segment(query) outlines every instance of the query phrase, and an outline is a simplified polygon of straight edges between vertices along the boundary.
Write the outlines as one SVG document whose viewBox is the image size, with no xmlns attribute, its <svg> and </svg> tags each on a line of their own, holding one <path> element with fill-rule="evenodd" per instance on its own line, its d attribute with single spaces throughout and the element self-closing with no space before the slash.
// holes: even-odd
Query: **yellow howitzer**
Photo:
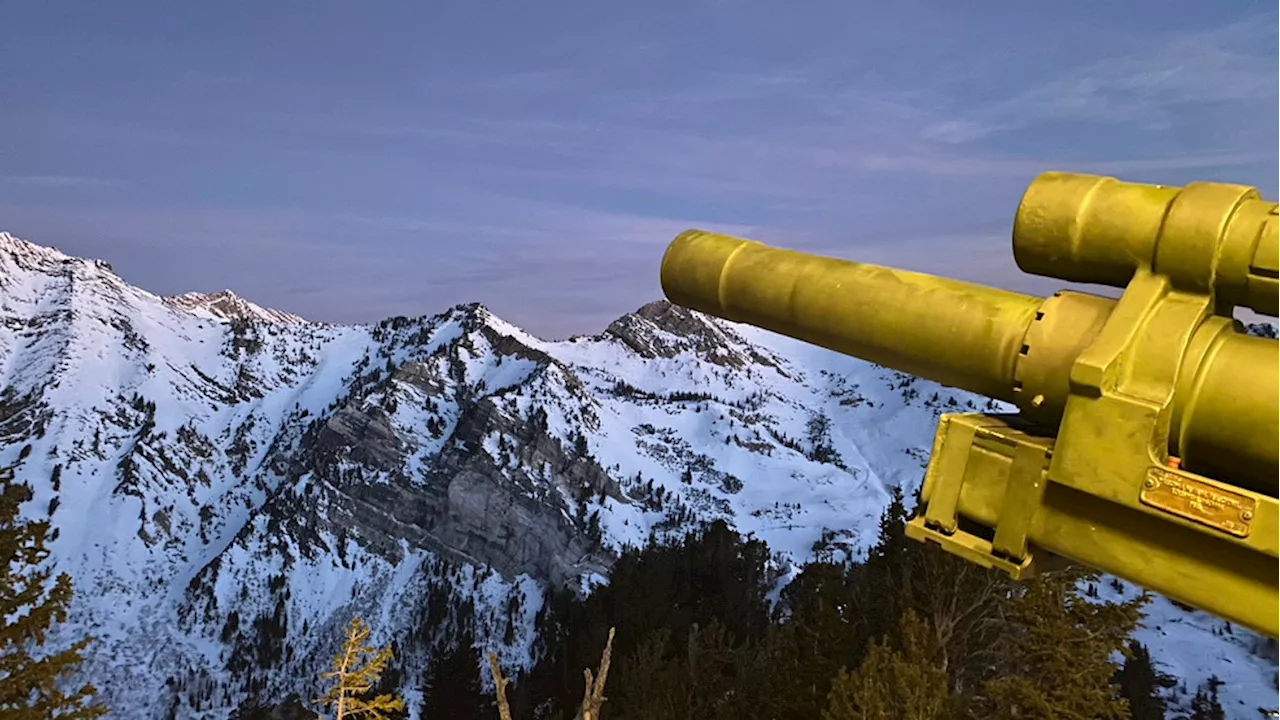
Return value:
<svg viewBox="0 0 1280 720">
<path fill-rule="evenodd" d="M 1125 288 L 1119 300 L 1069 290 L 1042 298 L 906 271 L 810 255 L 698 230 L 683 233 L 668 247 L 661 268 L 662 289 L 673 303 L 722 318 L 753 325 L 911 374 L 1014 404 L 1019 414 L 947 414 L 940 420 L 917 514 L 907 527 L 908 536 L 1020 579 L 1034 573 L 1037 563 L 1058 556 L 1099 569 L 1276 638 L 1278 621 L 1278 437 L 1280 433 L 1280 357 L 1275 340 L 1249 336 L 1231 314 L 1237 306 L 1277 316 L 1277 203 L 1262 200 L 1256 188 L 1200 182 L 1178 189 L 1086 175 L 1047 173 L 1034 180 L 1020 203 L 1013 227 L 1013 254 L 1022 271 L 1058 279 Z"/>
</svg>

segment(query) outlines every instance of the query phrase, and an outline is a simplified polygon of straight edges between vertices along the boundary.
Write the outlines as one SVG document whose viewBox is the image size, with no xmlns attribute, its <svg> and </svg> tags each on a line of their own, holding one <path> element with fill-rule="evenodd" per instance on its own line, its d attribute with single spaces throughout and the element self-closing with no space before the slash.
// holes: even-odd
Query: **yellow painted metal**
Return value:
<svg viewBox="0 0 1280 720">
<path fill-rule="evenodd" d="M 662 262 L 662 284 L 670 301 L 733 321 L 745 322 L 880 364 L 1016 404 L 1020 415 L 945 415 L 941 420 L 919 510 L 907 533 L 968 559 L 1022 578 L 1057 555 L 1095 567 L 1275 637 L 1278 617 L 1278 441 L 1280 434 L 1280 359 L 1276 341 L 1246 336 L 1230 314 L 1241 305 L 1271 316 L 1277 312 L 1277 206 L 1248 187 L 1203 183 L 1175 189 L 1095 177 L 1048 172 L 1031 184 L 1014 217 L 1013 251 L 1021 269 L 1061 279 L 1126 288 L 1119 301 L 1068 290 L 1043 299 L 931 276 L 799 253 L 712 233 L 688 231 L 673 241 Z"/>
<path fill-rule="evenodd" d="M 674 303 L 731 320 L 747 323 L 946 384 L 970 389 L 992 397 L 1012 402 L 1013 373 L 1024 328 L 1033 318 L 1040 300 L 1026 295 L 884 267 L 818 257 L 717 234 L 693 231 L 682 233 L 668 249 L 662 265 L 662 283 L 667 297 Z"/>
</svg>

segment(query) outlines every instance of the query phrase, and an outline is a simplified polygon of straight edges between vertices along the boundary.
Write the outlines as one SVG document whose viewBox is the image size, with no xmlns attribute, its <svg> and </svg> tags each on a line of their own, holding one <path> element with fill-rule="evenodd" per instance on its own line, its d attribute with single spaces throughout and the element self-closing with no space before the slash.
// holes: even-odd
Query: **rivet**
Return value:
<svg viewBox="0 0 1280 720">
<path fill-rule="evenodd" d="M 1144 487 L 1149 489 L 1155 487 L 1156 483 L 1154 479 L 1149 478 L 1144 481 Z"/>
<path fill-rule="evenodd" d="M 1241 514 L 1242 520 L 1248 521 L 1252 520 L 1254 513 L 1249 510 L 1244 510 Z"/>
</svg>

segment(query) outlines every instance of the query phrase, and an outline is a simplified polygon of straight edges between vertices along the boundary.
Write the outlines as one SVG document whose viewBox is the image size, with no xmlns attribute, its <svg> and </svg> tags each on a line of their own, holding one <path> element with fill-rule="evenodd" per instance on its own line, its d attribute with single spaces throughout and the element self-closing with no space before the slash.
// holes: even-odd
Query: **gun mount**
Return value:
<svg viewBox="0 0 1280 720">
<path fill-rule="evenodd" d="M 1024 194 L 1013 224 L 1013 255 L 1022 271 L 1063 280 L 1124 288 L 1119 300 L 1069 290 L 1041 298 L 933 276 L 769 247 L 756 242 L 691 229 L 675 239 L 662 259 L 663 292 L 676 304 L 732 321 L 743 322 L 878 364 L 1014 404 L 1017 414 L 948 414 L 941 417 L 916 517 L 907 525 L 908 536 L 1020 579 L 1054 556 L 1089 565 L 1276 638 L 1278 621 L 1280 361 L 1276 340 L 1248 336 L 1232 315 L 1237 306 L 1275 317 L 1280 296 L 1276 202 L 1264 201 L 1254 187 L 1199 182 L 1179 189 L 1086 175 L 1045 173 Z"/>
</svg>

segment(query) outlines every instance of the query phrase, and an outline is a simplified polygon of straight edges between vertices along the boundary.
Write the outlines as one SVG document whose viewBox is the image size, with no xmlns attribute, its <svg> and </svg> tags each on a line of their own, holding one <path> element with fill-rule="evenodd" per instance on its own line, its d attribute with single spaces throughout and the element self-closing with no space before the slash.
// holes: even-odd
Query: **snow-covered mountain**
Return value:
<svg viewBox="0 0 1280 720">
<path fill-rule="evenodd" d="M 616 550 L 701 519 L 720 518 L 769 542 L 782 581 L 823 542 L 854 552 L 870 542 L 890 485 L 913 489 L 923 474 L 938 415 L 988 401 L 748 327 L 733 325 L 660 302 L 622 317 L 598 335 L 551 343 L 531 336 L 473 304 L 428 317 L 391 319 L 369 326 L 330 326 L 253 305 L 229 292 L 163 298 L 129 285 L 102 262 L 80 259 L 0 233 L 0 467 L 10 467 L 36 491 L 26 515 L 52 518 L 54 559 L 77 585 L 68 636 L 94 635 L 86 670 L 118 718 L 224 717 L 250 694 L 311 696 L 313 679 L 352 612 L 370 619 L 380 643 L 397 640 L 410 675 L 424 663 L 434 633 L 448 632 L 454 600 L 475 613 L 485 642 L 510 666 L 526 663 L 544 586 L 588 582 L 607 569 Z M 1139 637 L 1191 689 L 1212 673 L 1227 681 L 1221 694 L 1230 716 L 1245 718 L 1276 705 L 1275 645 L 1159 599 Z"/>
<path fill-rule="evenodd" d="M 262 307 L 240 297 L 230 290 L 207 294 L 192 292 L 164 299 L 168 304 L 197 316 L 220 320 L 230 320 L 238 318 L 244 320 L 257 320 L 270 323 L 293 324 L 307 323 L 305 319 L 296 315 Z"/>
</svg>

